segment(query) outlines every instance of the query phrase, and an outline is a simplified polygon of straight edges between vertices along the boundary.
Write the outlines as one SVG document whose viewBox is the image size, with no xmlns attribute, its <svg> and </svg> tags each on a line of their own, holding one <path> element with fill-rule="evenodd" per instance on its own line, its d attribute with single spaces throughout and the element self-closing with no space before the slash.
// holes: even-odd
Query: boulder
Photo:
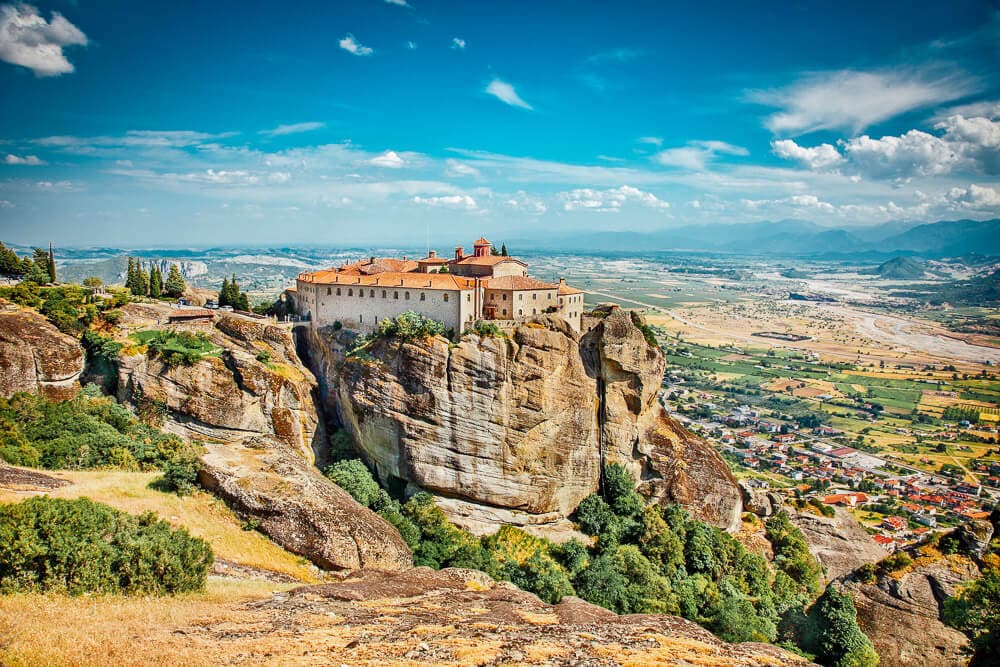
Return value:
<svg viewBox="0 0 1000 667">
<path fill-rule="evenodd" d="M 32 311 L 0 312 L 0 395 L 8 397 L 17 392 L 35 393 L 54 400 L 63 400 L 74 397 L 79 389 L 79 379 L 84 369 L 85 361 L 84 351 L 77 340 L 62 333 L 44 317 Z"/>
<path fill-rule="evenodd" d="M 825 517 L 806 510 L 800 511 L 789 511 L 789 517 L 792 523 L 802 531 L 811 552 L 826 569 L 826 580 L 831 581 L 851 572 L 867 563 L 874 563 L 889 555 L 872 538 L 860 523 L 846 509 L 837 507 L 833 517 Z"/>
</svg>

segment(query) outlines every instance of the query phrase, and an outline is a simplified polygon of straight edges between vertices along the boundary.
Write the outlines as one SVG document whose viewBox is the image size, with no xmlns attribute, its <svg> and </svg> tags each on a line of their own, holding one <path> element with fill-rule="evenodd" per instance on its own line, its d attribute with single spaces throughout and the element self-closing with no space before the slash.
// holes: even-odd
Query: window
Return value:
<svg viewBox="0 0 1000 667">
<path fill-rule="evenodd" d="M 360 314 L 359 317 L 359 323 L 363 323 L 363 314 Z"/>
<path fill-rule="evenodd" d="M 449 300 L 449 295 L 448 293 L 444 293 L 443 298 L 444 302 L 448 302 Z"/>
<path fill-rule="evenodd" d="M 407 290 L 404 294 L 405 301 L 410 299 L 410 294 Z"/>
<path fill-rule="evenodd" d="M 507 299 L 507 295 L 506 293 L 502 295 L 502 298 L 505 302 Z"/>
<path fill-rule="evenodd" d="M 359 293 L 358 294 L 359 298 L 363 298 L 364 296 L 364 291 L 363 289 L 359 289 Z"/>
<path fill-rule="evenodd" d="M 420 299 L 421 301 L 425 301 L 426 300 L 426 296 L 425 293 L 421 292 L 420 295 Z"/>
<path fill-rule="evenodd" d="M 471 302 L 471 294 L 467 294 L 467 302 Z"/>
<path fill-rule="evenodd" d="M 399 297 L 399 293 L 398 291 L 394 291 L 394 299 L 398 299 Z"/>
<path fill-rule="evenodd" d="M 533 300 L 537 300 L 537 293 L 533 293 L 532 296 L 532 298 Z"/>
<path fill-rule="evenodd" d="M 328 287 L 327 290 L 327 295 L 331 295 L 331 288 Z"/>
<path fill-rule="evenodd" d="M 341 295 L 341 289 L 338 287 L 336 290 L 336 295 L 339 296 Z"/>
<path fill-rule="evenodd" d="M 370 295 L 369 293 L 370 298 L 375 298 L 375 292 L 374 290 L 370 290 Z"/>
<path fill-rule="evenodd" d="M 382 297 L 383 299 L 387 298 L 387 292 L 386 290 L 382 290 Z"/>
<path fill-rule="evenodd" d="M 505 315 L 507 314 L 506 311 L 505 307 L 502 311 L 502 314 Z"/>
<path fill-rule="evenodd" d="M 518 294 L 518 300 L 523 300 L 523 294 Z"/>
<path fill-rule="evenodd" d="M 349 296 L 353 296 L 353 289 L 348 289 L 348 291 L 347 295 Z"/>
</svg>

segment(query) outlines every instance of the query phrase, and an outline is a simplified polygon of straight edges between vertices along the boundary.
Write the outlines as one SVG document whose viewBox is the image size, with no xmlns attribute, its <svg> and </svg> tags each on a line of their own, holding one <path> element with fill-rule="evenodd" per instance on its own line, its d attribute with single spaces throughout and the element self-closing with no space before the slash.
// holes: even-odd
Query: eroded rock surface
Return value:
<svg viewBox="0 0 1000 667">
<path fill-rule="evenodd" d="M 62 333 L 42 316 L 31 311 L 24 311 L 0 313 L 0 394 L 7 397 L 17 392 L 36 393 L 54 400 L 63 400 L 73 397 L 79 389 L 78 381 L 84 368 L 85 358 L 84 352 L 77 340 Z"/>
<path fill-rule="evenodd" d="M 505 522 L 537 527 L 541 523 L 566 529 L 565 519 L 587 495 L 598 490 L 601 463 L 625 462 L 648 495 L 665 502 L 682 502 L 699 518 L 726 529 L 739 527 L 740 493 L 728 468 L 717 452 L 672 421 L 656 400 L 666 362 L 659 348 L 648 345 L 629 312 L 614 309 L 581 338 L 560 318 L 541 318 L 518 327 L 507 337 L 465 336 L 457 345 L 439 337 L 409 342 L 378 340 L 359 357 L 343 357 L 351 335 L 345 332 L 303 330 L 304 343 L 325 399 L 384 481 L 408 483 L 448 499 L 441 505 L 455 522 L 478 533 L 496 529 L 495 517 L 502 514 Z"/>
<path fill-rule="evenodd" d="M 972 561 L 960 556 L 950 556 L 912 567 L 900 576 L 893 575 L 883 576 L 874 584 L 863 584 L 851 581 L 844 584 L 844 588 L 854 599 L 860 627 L 872 641 L 880 658 L 881 667 L 914 667 L 926 665 L 959 666 L 967 664 L 968 656 L 964 651 L 969 642 L 964 634 L 946 625 L 940 620 L 941 606 L 945 599 L 954 594 L 959 585 L 980 575 Z"/>
<path fill-rule="evenodd" d="M 888 553 L 878 545 L 848 510 L 837 507 L 834 517 L 821 516 L 809 511 L 794 511 L 789 507 L 789 517 L 794 525 L 801 529 L 811 552 L 826 569 L 826 580 L 831 581 L 851 572 L 867 563 L 874 563 L 886 557 Z"/>
<path fill-rule="evenodd" d="M 496 583 L 479 571 L 451 569 L 437 571 L 422 567 L 399 573 L 363 572 L 353 574 L 340 583 L 303 587 L 252 604 L 253 614 L 223 622 L 210 620 L 182 630 L 187 640 L 219 647 L 239 646 L 241 658 L 253 662 L 276 655 L 283 664 L 356 664 L 389 665 L 411 664 L 486 665 L 526 664 L 549 665 L 703 665 L 707 667 L 802 665 L 811 664 L 800 657 L 773 646 L 755 643 L 727 644 L 690 621 L 667 615 L 620 616 L 571 596 L 552 606 L 508 583 Z M 272 645 L 276 632 L 282 637 L 281 647 Z"/>
</svg>

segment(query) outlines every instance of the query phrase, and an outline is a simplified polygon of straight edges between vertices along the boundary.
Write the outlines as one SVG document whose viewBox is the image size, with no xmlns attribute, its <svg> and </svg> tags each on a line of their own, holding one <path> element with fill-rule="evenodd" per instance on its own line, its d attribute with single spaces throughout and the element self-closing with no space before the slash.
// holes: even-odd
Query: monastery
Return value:
<svg viewBox="0 0 1000 667">
<path fill-rule="evenodd" d="M 295 304 L 299 314 L 309 317 L 315 328 L 340 322 L 342 326 L 365 333 L 372 331 L 382 319 L 394 317 L 411 310 L 441 322 L 458 333 L 481 320 L 494 320 L 503 327 L 544 314 L 556 314 L 567 320 L 574 330 L 579 331 L 584 304 L 582 291 L 568 286 L 562 278 L 556 285 L 529 277 L 527 264 L 513 257 L 492 254 L 492 243 L 483 237 L 473 243 L 473 255 L 465 255 L 463 247 L 456 247 L 453 259 L 439 258 L 434 250 L 421 259 L 373 257 L 326 270 L 300 274 L 296 282 Z"/>
</svg>

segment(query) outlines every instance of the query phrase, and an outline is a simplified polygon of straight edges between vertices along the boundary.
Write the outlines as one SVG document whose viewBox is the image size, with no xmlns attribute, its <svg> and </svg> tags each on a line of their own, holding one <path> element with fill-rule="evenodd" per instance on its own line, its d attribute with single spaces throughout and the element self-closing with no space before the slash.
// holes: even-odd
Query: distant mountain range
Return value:
<svg viewBox="0 0 1000 667">
<path fill-rule="evenodd" d="M 927 257 L 955 257 L 972 254 L 1000 255 L 1000 218 L 983 221 L 963 220 L 919 224 L 889 223 L 867 227 L 836 228 L 824 227 L 808 221 L 790 220 L 768 222 L 689 225 L 646 233 L 628 232 L 605 232 L 575 235 L 533 244 L 582 251 L 707 251 L 746 254 L 822 257 L 836 258 L 861 257 L 873 258 L 891 255 L 917 255 Z M 522 240 L 518 245 L 530 244 Z"/>
</svg>

